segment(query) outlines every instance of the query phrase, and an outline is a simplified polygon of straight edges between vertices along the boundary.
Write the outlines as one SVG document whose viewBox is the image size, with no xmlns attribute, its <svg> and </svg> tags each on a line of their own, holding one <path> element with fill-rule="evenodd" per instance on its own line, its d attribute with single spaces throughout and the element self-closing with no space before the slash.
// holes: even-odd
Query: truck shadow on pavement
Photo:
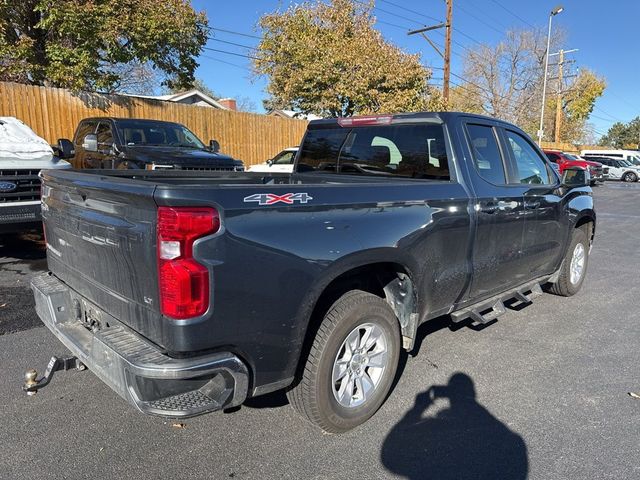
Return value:
<svg viewBox="0 0 640 480">
<path fill-rule="evenodd" d="M 381 461 L 388 470 L 409 479 L 435 479 L 439 480 L 456 479 L 468 479 L 487 480 L 504 479 L 515 480 L 526 479 L 528 474 L 528 457 L 526 444 L 521 436 L 511 430 L 477 401 L 474 383 L 468 375 L 458 372 L 451 376 L 447 385 L 433 386 L 416 396 L 414 405 L 392 429 L 385 439 L 381 452 Z M 436 403 L 437 399 L 448 399 L 449 407 L 438 410 Z"/>
<path fill-rule="evenodd" d="M 44 260 L 46 257 L 46 248 L 42 232 L 34 231 L 19 235 L 7 234 L 0 234 L 0 259 L 4 258 L 8 258 L 28 261 L 39 260 Z"/>
</svg>

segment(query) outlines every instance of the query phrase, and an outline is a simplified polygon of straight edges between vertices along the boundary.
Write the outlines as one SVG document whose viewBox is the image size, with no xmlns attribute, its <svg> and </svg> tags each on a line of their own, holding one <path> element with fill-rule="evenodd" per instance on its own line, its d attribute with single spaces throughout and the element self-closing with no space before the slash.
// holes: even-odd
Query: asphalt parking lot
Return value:
<svg viewBox="0 0 640 480">
<path fill-rule="evenodd" d="M 33 397 L 26 397 L 19 389 L 26 368 L 43 369 L 51 355 L 65 353 L 65 349 L 37 320 L 28 286 L 30 277 L 46 268 L 43 244 L 38 235 L 0 239 L 0 412 L 0 479 L 60 478 L 163 478 L 322 479 L 326 478 L 493 479 L 640 479 L 640 401 L 627 393 L 640 391 L 640 276 L 637 269 L 640 262 L 640 184 L 609 183 L 595 189 L 598 225 L 587 278 L 580 294 L 568 299 L 545 294 L 523 310 L 507 312 L 497 323 L 478 331 L 467 328 L 451 330 L 446 319 L 422 326 L 418 355 L 405 360 L 403 373 L 386 404 L 369 423 L 342 436 L 326 435 L 300 420 L 280 393 L 253 400 L 234 413 L 218 413 L 187 420 L 179 424 L 138 413 L 89 372 L 58 373 L 51 385 Z"/>
</svg>

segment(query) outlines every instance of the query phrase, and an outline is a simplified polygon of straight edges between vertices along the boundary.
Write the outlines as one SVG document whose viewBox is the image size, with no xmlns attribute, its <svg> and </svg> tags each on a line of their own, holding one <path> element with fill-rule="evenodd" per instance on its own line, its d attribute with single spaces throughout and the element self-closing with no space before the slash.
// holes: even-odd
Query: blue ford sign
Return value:
<svg viewBox="0 0 640 480">
<path fill-rule="evenodd" d="M 15 183 L 7 182 L 0 182 L 0 193 L 9 193 L 14 191 L 17 189 L 17 185 Z"/>
</svg>

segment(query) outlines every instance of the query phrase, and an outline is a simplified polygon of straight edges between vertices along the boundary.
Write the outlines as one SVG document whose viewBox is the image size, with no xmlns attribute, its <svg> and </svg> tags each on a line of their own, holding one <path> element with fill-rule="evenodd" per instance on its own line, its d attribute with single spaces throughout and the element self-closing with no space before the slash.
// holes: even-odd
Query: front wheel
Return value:
<svg viewBox="0 0 640 480">
<path fill-rule="evenodd" d="M 628 182 L 635 182 L 638 180 L 638 176 L 635 173 L 631 172 L 626 172 L 623 177 L 623 181 Z"/>
<path fill-rule="evenodd" d="M 383 404 L 391 388 L 398 364 L 401 345 L 398 321 L 391 307 L 381 298 L 366 292 L 354 290 L 345 294 L 334 303 L 325 316 L 320 326 L 305 364 L 300 381 L 287 394 L 290 403 L 305 418 L 325 431 L 331 433 L 342 433 L 354 428 L 369 419 Z"/>
<path fill-rule="evenodd" d="M 558 279 L 558 281 L 549 287 L 549 292 L 562 296 L 571 296 L 577 293 L 581 287 L 585 277 L 588 264 L 589 252 L 589 241 L 584 230 L 580 228 L 576 228 L 573 232 L 571 242 L 563 261 Z"/>
</svg>

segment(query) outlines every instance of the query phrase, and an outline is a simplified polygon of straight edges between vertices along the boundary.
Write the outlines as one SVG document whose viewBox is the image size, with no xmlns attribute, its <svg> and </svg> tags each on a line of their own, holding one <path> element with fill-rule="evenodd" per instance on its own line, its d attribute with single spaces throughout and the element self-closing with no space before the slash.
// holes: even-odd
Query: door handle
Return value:
<svg viewBox="0 0 640 480">
<path fill-rule="evenodd" d="M 536 209 L 539 207 L 540 207 L 541 202 L 539 201 L 532 201 L 530 202 L 525 202 L 525 208 L 530 209 Z"/>
<path fill-rule="evenodd" d="M 497 206 L 498 209 L 502 211 L 508 210 L 512 210 L 518 207 L 519 203 L 515 201 L 508 201 L 510 202 L 504 201 L 498 201 Z"/>
</svg>

